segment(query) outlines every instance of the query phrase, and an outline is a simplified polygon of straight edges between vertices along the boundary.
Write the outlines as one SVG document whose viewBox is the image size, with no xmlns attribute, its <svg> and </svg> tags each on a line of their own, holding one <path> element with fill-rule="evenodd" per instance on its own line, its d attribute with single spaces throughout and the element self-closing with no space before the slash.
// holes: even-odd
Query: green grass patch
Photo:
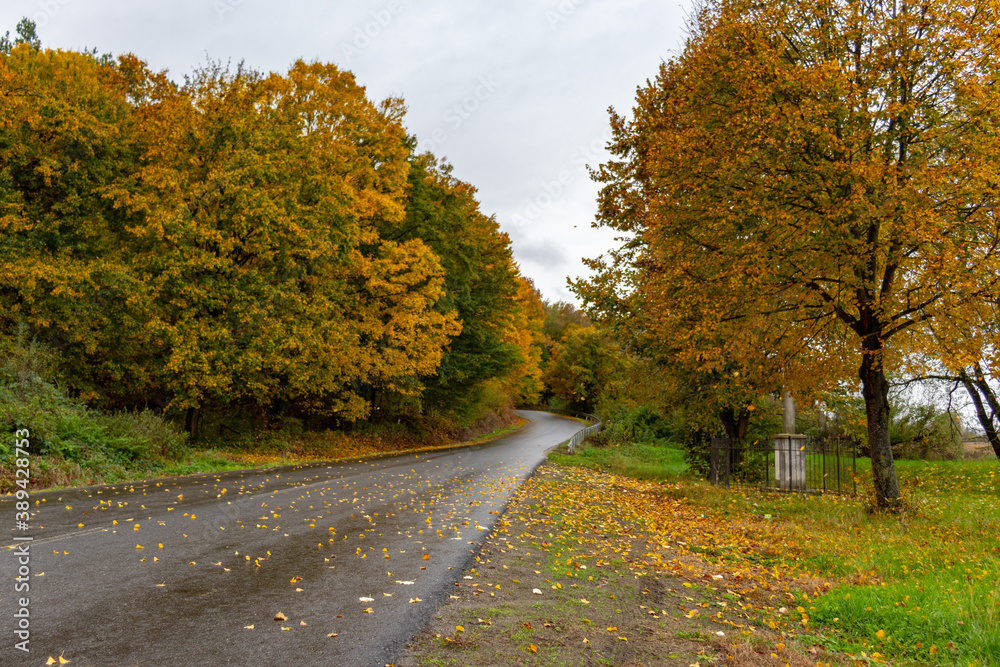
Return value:
<svg viewBox="0 0 1000 667">
<path fill-rule="evenodd" d="M 687 475 L 688 466 L 684 459 L 684 451 L 678 448 L 644 443 L 631 443 L 617 446 L 603 447 L 583 446 L 575 454 L 552 453 L 549 457 L 552 462 L 563 465 L 571 465 L 603 470 L 639 479 L 654 481 L 669 481 Z"/>
</svg>

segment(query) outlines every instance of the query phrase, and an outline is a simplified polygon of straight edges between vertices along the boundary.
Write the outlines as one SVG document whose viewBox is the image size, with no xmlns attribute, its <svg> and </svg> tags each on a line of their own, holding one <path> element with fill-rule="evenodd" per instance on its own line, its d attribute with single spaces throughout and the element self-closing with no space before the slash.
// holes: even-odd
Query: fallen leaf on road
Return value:
<svg viewBox="0 0 1000 667">
<path fill-rule="evenodd" d="M 288 620 L 288 617 L 283 614 L 282 612 L 278 612 L 274 617 L 275 622 L 276 621 L 283 621 Z"/>
</svg>

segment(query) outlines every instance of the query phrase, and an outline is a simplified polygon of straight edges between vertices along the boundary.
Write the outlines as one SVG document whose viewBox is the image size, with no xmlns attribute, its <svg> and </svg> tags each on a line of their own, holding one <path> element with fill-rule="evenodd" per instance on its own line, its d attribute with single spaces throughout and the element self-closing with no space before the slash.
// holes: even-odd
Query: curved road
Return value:
<svg viewBox="0 0 1000 667">
<path fill-rule="evenodd" d="M 544 452 L 582 428 L 579 422 L 540 412 L 519 412 L 532 422 L 513 434 L 482 446 L 329 465 L 325 464 L 195 476 L 31 495 L 32 515 L 28 532 L 11 529 L 0 558 L 0 665 L 44 665 L 49 657 L 64 656 L 73 667 L 234 665 L 289 666 L 384 666 L 394 658 L 452 587 L 515 490 L 544 458 Z M 30 654 L 16 649 L 19 598 L 29 597 Z M 16 592 L 19 560 L 29 560 L 28 593 Z M 14 500 L 0 500 L 0 521 L 15 526 Z M 13 542 L 14 536 L 31 536 L 34 540 Z"/>
</svg>

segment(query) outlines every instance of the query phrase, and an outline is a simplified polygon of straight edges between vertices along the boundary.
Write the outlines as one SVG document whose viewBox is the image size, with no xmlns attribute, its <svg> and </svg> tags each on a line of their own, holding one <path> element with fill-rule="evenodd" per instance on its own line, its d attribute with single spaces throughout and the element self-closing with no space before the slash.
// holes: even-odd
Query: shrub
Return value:
<svg viewBox="0 0 1000 667">
<path fill-rule="evenodd" d="M 107 414 L 94 410 L 73 398 L 46 377 L 51 375 L 53 353 L 34 341 L 28 343 L 22 330 L 14 341 L 9 339 L 0 344 L 0 455 L 9 455 L 15 430 L 29 429 L 31 450 L 35 456 L 46 456 L 87 467 L 105 462 L 114 465 L 159 458 L 169 458 L 180 454 L 186 438 L 176 427 L 148 410 Z"/>
<path fill-rule="evenodd" d="M 905 459 L 944 460 L 954 460 L 964 457 L 960 424 L 956 415 L 930 404 L 920 405 L 903 405 L 892 410 L 890 426 L 890 442 L 892 446 L 894 457 Z"/>
<path fill-rule="evenodd" d="M 610 402 L 601 408 L 600 413 L 603 424 L 602 434 L 605 441 L 610 444 L 617 445 L 638 442 L 662 442 L 672 439 L 673 431 L 670 424 L 659 411 L 647 405 L 631 406 L 616 402 Z"/>
</svg>

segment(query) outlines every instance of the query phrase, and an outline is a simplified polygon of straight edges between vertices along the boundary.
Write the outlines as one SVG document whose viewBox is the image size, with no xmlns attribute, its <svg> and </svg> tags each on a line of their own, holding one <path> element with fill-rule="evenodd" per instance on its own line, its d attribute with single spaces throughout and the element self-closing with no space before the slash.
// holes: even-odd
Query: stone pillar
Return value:
<svg viewBox="0 0 1000 667">
<path fill-rule="evenodd" d="M 805 449 L 807 436 L 787 433 L 774 435 L 775 469 L 775 479 L 778 488 L 793 491 L 806 491 L 806 453 Z"/>
<path fill-rule="evenodd" d="M 786 390 L 783 397 L 783 425 L 784 433 L 793 434 L 797 432 L 796 425 L 796 408 L 794 399 L 790 391 Z"/>
</svg>

